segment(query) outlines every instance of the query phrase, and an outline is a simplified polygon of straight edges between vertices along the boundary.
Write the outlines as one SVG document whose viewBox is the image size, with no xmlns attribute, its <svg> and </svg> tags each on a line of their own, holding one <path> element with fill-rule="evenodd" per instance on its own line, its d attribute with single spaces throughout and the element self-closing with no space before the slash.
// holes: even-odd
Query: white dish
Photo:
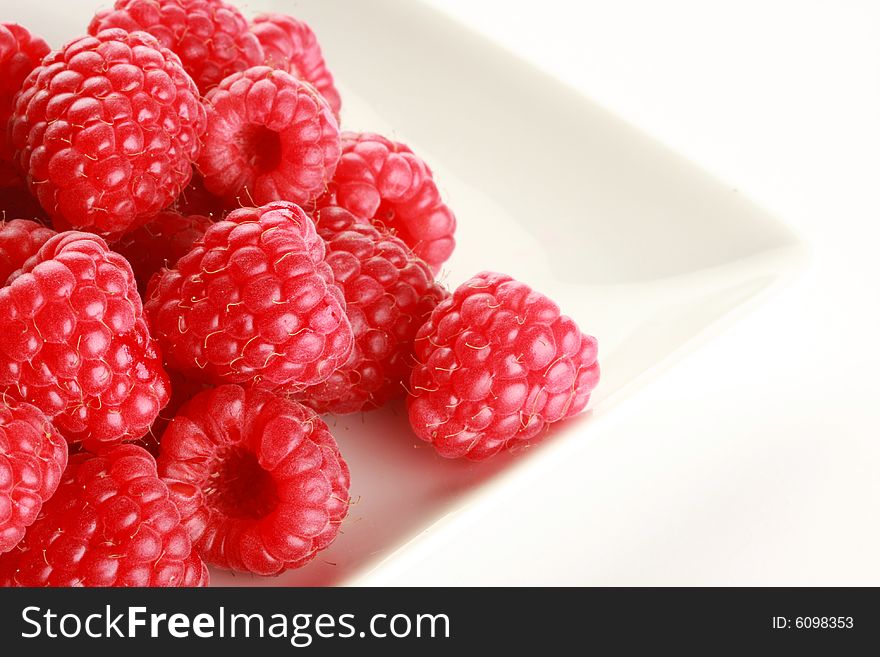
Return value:
<svg viewBox="0 0 880 657">
<path fill-rule="evenodd" d="M 538 473 L 576 442 L 589 440 L 593 419 L 626 398 L 640 383 L 697 344 L 699 340 L 796 270 L 803 251 L 796 237 L 771 216 L 629 125 L 421 3 L 374 0 L 368 3 L 342 0 L 268 0 L 237 3 L 246 13 L 269 10 L 291 13 L 312 23 L 343 94 L 343 127 L 380 132 L 408 143 L 431 164 L 444 196 L 459 217 L 458 248 L 444 269 L 443 280 L 453 288 L 480 269 L 505 271 L 553 297 L 586 331 L 598 337 L 603 377 L 590 405 L 591 412 L 557 427 L 540 447 L 478 464 L 442 460 L 410 433 L 402 404 L 368 414 L 327 419 L 352 470 L 353 506 L 337 542 L 307 567 L 270 579 L 213 572 L 214 585 L 333 585 L 359 582 L 406 555 L 410 545 L 447 515 L 506 494 L 526 472 Z M 84 30 L 96 7 L 93 0 L 63 3 L 2 4 L 2 20 L 18 20 L 46 37 L 54 47 Z"/>
</svg>

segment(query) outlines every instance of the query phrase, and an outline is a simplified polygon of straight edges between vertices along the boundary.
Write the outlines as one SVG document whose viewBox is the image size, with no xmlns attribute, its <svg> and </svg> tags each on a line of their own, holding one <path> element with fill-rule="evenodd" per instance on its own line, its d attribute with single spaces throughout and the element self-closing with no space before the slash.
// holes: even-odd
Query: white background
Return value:
<svg viewBox="0 0 880 657">
<path fill-rule="evenodd" d="M 583 499 L 577 464 L 567 466 L 554 483 L 534 481 L 534 493 L 457 520 L 469 540 L 445 542 L 439 535 L 433 547 L 381 571 L 380 583 L 435 584 L 880 584 L 880 445 L 880 79 L 880 2 L 743 1 L 723 2 L 431 0 L 435 5 L 572 86 L 743 191 L 794 228 L 812 248 L 812 263 L 798 281 L 615 409 L 596 436 L 604 462 L 590 465 L 591 475 L 603 473 L 605 499 Z M 626 450 L 626 437 L 647 432 L 655 437 L 653 450 Z"/>
</svg>

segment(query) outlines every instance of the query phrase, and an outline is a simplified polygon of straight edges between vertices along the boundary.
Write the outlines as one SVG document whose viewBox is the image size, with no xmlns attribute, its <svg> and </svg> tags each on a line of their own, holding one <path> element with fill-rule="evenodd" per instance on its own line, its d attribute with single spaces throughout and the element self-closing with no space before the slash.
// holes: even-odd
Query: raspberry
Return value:
<svg viewBox="0 0 880 657">
<path fill-rule="evenodd" d="M 32 403 L 46 413 L 70 443 L 82 441 L 86 449 L 143 436 L 168 399 L 168 381 L 155 345 L 148 332 L 131 267 L 121 255 L 111 252 L 102 238 L 87 233 L 65 232 L 50 238 L 0 293 L 0 389 L 7 386 L 7 393 Z"/>
<path fill-rule="evenodd" d="M 327 101 L 337 118 L 341 108 L 341 97 L 334 84 L 333 77 L 326 65 L 319 43 L 312 29 L 304 22 L 283 14 L 270 13 L 260 15 L 254 18 L 251 29 L 261 43 L 265 56 L 265 63 L 271 67 L 284 70 L 314 86 Z"/>
<path fill-rule="evenodd" d="M 188 252 L 196 240 L 201 237 L 213 222 L 211 218 L 199 215 L 184 215 L 171 211 L 165 211 L 159 213 L 146 224 L 135 230 L 126 234 L 111 247 L 126 258 L 132 267 L 140 292 L 144 293 L 151 276 L 165 267 L 173 267 L 180 258 Z"/>
<path fill-rule="evenodd" d="M 51 54 L 27 78 L 16 100 L 10 124 L 11 140 L 31 189 L 60 231 L 74 226 L 111 237 L 135 227 L 171 203 L 189 181 L 205 127 L 205 112 L 194 84 L 181 66 L 178 58 L 145 32 L 128 33 L 122 30 L 107 30 L 94 37 L 82 37 Z"/>
<path fill-rule="evenodd" d="M 245 202 L 263 204 L 278 200 L 285 200 L 300 204 L 311 202 L 324 191 L 333 174 L 340 156 L 339 128 L 328 104 L 312 86 L 284 72 L 261 65 L 228 77 L 205 97 L 209 121 L 198 166 L 208 191 L 230 200 L 238 198 Z"/>
<path fill-rule="evenodd" d="M 67 463 L 67 444 L 41 411 L 32 405 L 5 399 L 0 409 L 0 554 L 10 550 L 21 541 L 25 533 L 25 529 L 34 523 L 43 505 L 53 494 L 58 486 Z"/>
<path fill-rule="evenodd" d="M 371 222 L 395 234 L 411 247 L 416 255 L 426 261 L 436 273 L 451 254 L 455 244 L 453 235 L 456 221 L 452 211 L 442 202 L 430 168 L 406 146 L 372 133 L 342 132 L 342 156 L 327 193 L 317 202 L 317 206 L 338 205 L 348 210 L 360 219 Z"/>
<path fill-rule="evenodd" d="M 270 389 L 296 390 L 323 381 L 349 357 L 353 340 L 351 327 L 345 315 L 341 290 L 334 284 L 332 271 L 324 259 L 325 247 L 312 222 L 298 206 L 279 201 L 259 208 L 243 208 L 230 213 L 223 221 L 213 224 L 188 254 L 179 260 L 175 269 L 165 271 L 151 282 L 145 308 L 155 335 L 164 350 L 168 366 L 197 381 L 209 383 L 254 383 Z"/>
<path fill-rule="evenodd" d="M 22 267 L 27 259 L 36 254 L 45 242 L 56 233 L 53 230 L 33 221 L 21 219 L 15 219 L 11 221 L 0 221 L 0 285 L 4 284 L 11 274 Z"/>
<path fill-rule="evenodd" d="M 413 361 L 413 343 L 416 333 L 446 292 L 436 283 L 428 266 L 414 255 L 402 241 L 367 224 L 359 223 L 353 215 L 340 208 L 329 207 L 318 211 L 316 218 L 319 235 L 327 241 L 326 260 L 333 270 L 337 284 L 342 288 L 347 304 L 346 309 L 355 337 L 355 343 L 349 360 L 326 381 L 304 391 L 296 398 L 320 413 L 348 413 L 380 407 L 391 399 L 403 396 L 405 390 L 402 384 L 408 377 Z"/>
<path fill-rule="evenodd" d="M 5 133 L 5 129 L 12 111 L 14 95 L 20 90 L 25 79 L 30 73 L 50 51 L 48 44 L 42 39 L 33 35 L 20 24 L 2 22 L 0 26 L 0 130 L 3 134 L 0 138 L 0 163 L 10 163 L 13 155 Z"/>
<path fill-rule="evenodd" d="M 420 438 L 431 443 L 443 457 L 479 460 L 493 455 L 502 449 L 531 443 L 547 425 L 582 411 L 599 379 L 596 338 L 582 334 L 571 318 L 561 316 L 557 305 L 548 298 L 504 274 L 483 272 L 466 282 L 437 307 L 416 336 L 416 365 L 412 373 L 408 408 L 411 425 Z"/>
<path fill-rule="evenodd" d="M 226 385 L 199 394 L 183 407 L 162 436 L 158 470 L 172 491 L 183 490 L 179 506 L 196 548 L 205 561 L 222 568 L 268 576 L 303 565 L 333 541 L 348 510 L 349 471 L 325 423 L 310 409 L 266 391 Z M 189 495 L 194 486 L 202 490 L 198 497 Z"/>
<path fill-rule="evenodd" d="M 56 492 L 44 506 L 40 517 L 30 528 L 18 548 L 0 558 L 0 586 L 103 586 L 151 586 L 155 587 L 206 586 L 208 582 L 207 568 L 192 548 L 192 544 L 167 486 L 158 478 L 154 458 L 136 445 L 117 445 L 96 456 L 84 453 L 72 455 Z M 185 484 L 177 484 L 176 497 L 185 497 Z"/>
<path fill-rule="evenodd" d="M 247 21 L 236 8 L 219 0 L 117 0 L 113 9 L 98 12 L 89 26 L 89 33 L 93 35 L 107 28 L 121 28 L 127 31 L 143 30 L 157 38 L 163 46 L 179 56 L 187 73 L 193 78 L 202 92 L 206 92 L 230 74 L 264 62 L 264 55 L 258 39 L 249 31 Z"/>
</svg>

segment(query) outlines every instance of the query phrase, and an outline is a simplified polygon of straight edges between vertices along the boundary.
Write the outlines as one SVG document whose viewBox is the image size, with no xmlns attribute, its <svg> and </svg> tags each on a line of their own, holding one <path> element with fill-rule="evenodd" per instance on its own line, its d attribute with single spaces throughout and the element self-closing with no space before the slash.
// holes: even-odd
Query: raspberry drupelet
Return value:
<svg viewBox="0 0 880 657">
<path fill-rule="evenodd" d="M 251 30 L 261 43 L 265 56 L 265 63 L 274 68 L 282 69 L 313 85 L 327 101 L 338 119 L 341 107 L 341 97 L 335 86 L 333 77 L 327 66 L 319 43 L 314 33 L 308 24 L 291 16 L 275 13 L 257 15 L 253 20 Z"/>
<path fill-rule="evenodd" d="M 51 237 L 0 292 L 0 387 L 10 397 L 19 398 L 40 408 L 71 443 L 81 443 L 88 450 L 143 436 L 169 398 L 168 383 L 156 345 L 149 334 L 131 267 L 122 256 L 111 251 L 100 237 L 88 233 L 66 232 Z"/>
<path fill-rule="evenodd" d="M 174 200 L 191 179 L 193 162 L 198 158 L 206 118 L 195 84 L 182 68 L 179 58 L 148 34 L 114 29 L 74 40 L 50 55 L 29 75 L 16 99 L 9 125 L 12 148 L 31 189 L 58 229 L 80 228 L 112 238 L 143 223 Z"/>
<path fill-rule="evenodd" d="M 379 408 L 390 400 L 405 395 L 404 383 L 408 378 L 413 361 L 413 343 L 416 333 L 435 307 L 448 293 L 435 281 L 430 268 L 399 239 L 359 221 L 345 209 L 330 206 L 319 210 L 315 216 L 319 234 L 327 243 L 327 260 L 345 296 L 347 313 L 356 341 L 350 357 L 326 382 L 309 387 L 296 398 L 320 413 L 348 413 Z"/>
<path fill-rule="evenodd" d="M 0 554 L 10 551 L 21 541 L 27 528 L 36 520 L 44 504 L 55 492 L 67 463 L 68 454 L 67 443 L 40 410 L 31 405 L 6 398 L 0 406 Z"/>
<path fill-rule="evenodd" d="M 58 488 L 18 546 L 0 558 L 0 586 L 47 587 L 146 587 L 183 587 L 206 586 L 208 582 L 207 567 L 192 549 L 192 543 L 168 487 L 157 475 L 155 460 L 143 449 L 134 445 L 118 445 L 95 455 L 83 453 L 72 456 Z M 185 484 L 177 484 L 176 497 L 194 496 L 195 492 L 187 492 Z"/>
<path fill-rule="evenodd" d="M 160 443 L 159 472 L 172 491 L 182 490 L 178 504 L 197 551 L 207 563 L 226 569 L 269 576 L 303 565 L 333 541 L 349 508 L 349 471 L 328 428 L 314 412 L 297 403 L 265 391 L 233 385 L 225 385 L 200 393 L 183 406 L 165 431 Z M 193 488 L 202 492 L 193 498 Z"/>
<path fill-rule="evenodd" d="M 416 365 L 412 372 L 408 405 L 410 422 L 418 437 L 433 444 L 442 457 L 484 460 L 503 449 L 532 443 L 547 425 L 583 411 L 599 378 L 596 338 L 583 334 L 571 319 L 560 314 L 558 306 L 547 297 L 504 274 L 482 272 L 459 287 L 452 296 L 439 304 L 416 337 Z"/>
<path fill-rule="evenodd" d="M 452 212 L 441 199 L 431 168 L 405 145 L 371 133 L 342 132 L 342 156 L 327 192 L 316 202 L 316 207 L 335 205 L 345 208 L 362 220 L 371 222 L 401 239 L 436 272 L 452 253 L 455 245 L 454 235 L 456 220 Z"/>
<path fill-rule="evenodd" d="M 153 332 L 166 356 L 168 367 L 194 380 L 209 383 L 248 383 L 266 388 L 293 392 L 324 381 L 349 357 L 353 342 L 352 328 L 345 314 L 345 302 L 325 257 L 325 244 L 316 232 L 314 223 L 297 205 L 279 201 L 257 208 L 241 208 L 210 227 L 189 253 L 179 260 L 175 269 L 165 270 L 151 281 L 145 306 Z"/>
<path fill-rule="evenodd" d="M 145 31 L 157 38 L 161 44 L 179 56 L 186 71 L 194 80 L 203 94 L 230 74 L 264 62 L 264 55 L 258 39 L 249 31 L 247 21 L 236 8 L 220 0 L 117 0 L 112 9 L 98 11 L 88 28 L 92 36 L 107 28 L 121 28 L 127 31 Z"/>
<path fill-rule="evenodd" d="M 230 76 L 205 96 L 208 123 L 198 167 L 208 191 L 229 201 L 258 205 L 280 200 L 306 205 L 324 192 L 336 168 L 340 155 L 340 139 L 338 125 L 326 100 L 310 85 L 283 71 L 261 65 Z"/>
</svg>

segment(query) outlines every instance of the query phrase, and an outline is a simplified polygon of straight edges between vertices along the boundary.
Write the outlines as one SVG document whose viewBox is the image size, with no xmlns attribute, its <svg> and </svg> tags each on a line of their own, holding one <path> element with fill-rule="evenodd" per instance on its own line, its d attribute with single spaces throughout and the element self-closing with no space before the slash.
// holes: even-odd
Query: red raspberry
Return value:
<svg viewBox="0 0 880 657">
<path fill-rule="evenodd" d="M 228 200 L 240 199 L 242 203 L 263 204 L 278 200 L 285 200 L 300 204 L 311 202 L 326 189 L 327 182 L 331 179 L 340 156 L 339 128 L 328 104 L 312 86 L 282 71 L 262 66 L 229 76 L 206 96 L 208 123 L 202 154 L 198 162 L 207 190 Z"/>
<path fill-rule="evenodd" d="M 0 554 L 10 550 L 21 541 L 27 528 L 37 519 L 43 505 L 53 494 L 58 486 L 67 463 L 67 444 L 41 411 L 32 405 L 5 399 L 0 409 Z"/>
<path fill-rule="evenodd" d="M 127 31 L 143 30 L 153 35 L 167 48 L 179 56 L 187 73 L 193 78 L 202 92 L 206 92 L 230 74 L 264 62 L 264 54 L 257 38 L 249 31 L 247 21 L 236 8 L 219 0 L 117 0 L 113 9 L 99 11 L 89 25 L 89 33 L 93 35 L 107 28 L 121 28 Z"/>
<path fill-rule="evenodd" d="M 429 267 L 414 255 L 402 241 L 367 224 L 359 223 L 355 217 L 341 208 L 329 207 L 318 211 L 316 218 L 319 235 L 327 241 L 326 260 L 333 270 L 336 282 L 342 289 L 347 303 L 346 311 L 355 336 L 355 345 L 347 362 L 326 381 L 305 390 L 296 398 L 320 413 L 348 413 L 380 407 L 391 399 L 405 396 L 403 382 L 407 380 L 413 361 L 413 343 L 416 333 L 435 307 L 447 294 L 435 281 Z"/>
<path fill-rule="evenodd" d="M 50 51 L 48 44 L 42 39 L 33 35 L 20 24 L 2 22 L 0 26 L 0 135 L 0 163 L 11 162 L 13 155 L 5 133 L 5 129 L 12 111 L 14 95 L 20 90 L 25 79 L 30 73 Z"/>
<path fill-rule="evenodd" d="M 198 215 L 183 215 L 173 211 L 162 211 L 140 228 L 126 234 L 112 246 L 115 251 L 123 255 L 131 264 L 140 292 L 145 293 L 150 277 L 164 267 L 170 268 L 175 266 L 179 258 L 188 253 L 195 241 L 200 238 L 213 222 L 210 217 Z"/>
<path fill-rule="evenodd" d="M 347 209 L 360 219 L 371 222 L 395 234 L 411 247 L 416 255 L 426 261 L 436 273 L 452 253 L 455 243 L 453 235 L 456 221 L 452 211 L 442 202 L 430 168 L 406 146 L 372 133 L 342 132 L 342 156 L 328 191 L 317 203 L 317 207 L 337 205 Z"/>
<path fill-rule="evenodd" d="M 72 456 L 57 491 L 44 506 L 40 517 L 30 528 L 18 548 L 0 558 L 0 586 L 55 587 L 84 586 L 150 586 L 154 587 L 207 586 L 208 570 L 192 548 L 192 544 L 167 486 L 158 478 L 154 458 L 136 445 L 117 445 L 96 456 L 84 453 Z M 177 484 L 176 497 L 186 497 L 185 484 Z"/>
<path fill-rule="evenodd" d="M 145 32 L 128 33 L 122 30 L 107 30 L 94 37 L 82 37 L 51 54 L 26 79 L 10 120 L 11 140 L 31 188 L 60 231 L 72 226 L 111 236 L 127 231 L 170 204 L 189 181 L 205 127 L 205 112 L 194 84 L 181 66 L 178 58 Z"/>
<path fill-rule="evenodd" d="M 39 407 L 71 443 L 80 441 L 86 449 L 143 436 L 168 399 L 168 381 L 154 342 L 149 335 L 131 268 L 123 256 L 110 251 L 103 239 L 87 233 L 65 232 L 50 238 L 34 257 L 30 258 L 10 284 L 0 290 L 0 388 Z"/>
<path fill-rule="evenodd" d="M 27 259 L 36 254 L 45 242 L 55 234 L 53 230 L 33 221 L 21 219 L 15 219 L 11 221 L 0 221 L 0 285 L 4 284 L 11 274 L 21 268 Z"/>
<path fill-rule="evenodd" d="M 145 307 L 155 335 L 166 355 L 168 366 L 195 380 L 210 383 L 255 383 L 267 388 L 296 390 L 323 381 L 349 357 L 353 341 L 351 327 L 345 315 L 341 290 L 334 284 L 332 271 L 324 259 L 325 247 L 312 222 L 298 206 L 279 201 L 259 208 L 243 208 L 229 214 L 226 219 L 211 226 L 188 254 L 179 260 L 176 269 L 165 271 L 151 282 Z"/>
<path fill-rule="evenodd" d="M 267 575 L 302 566 L 333 541 L 348 510 L 349 471 L 326 424 L 308 408 L 268 392 L 229 384 L 199 394 L 183 407 L 162 436 L 158 470 L 172 491 L 182 490 L 178 504 L 198 552 L 206 562 L 226 569 Z M 194 486 L 203 492 L 195 498 L 190 493 Z"/>
<path fill-rule="evenodd" d="M 304 22 L 283 14 L 269 13 L 255 17 L 251 26 L 251 30 L 261 43 L 265 56 L 265 63 L 271 67 L 284 70 L 314 86 L 327 101 L 337 118 L 341 108 L 341 97 L 334 84 L 333 77 L 326 65 L 319 43 L 312 29 Z"/>
<path fill-rule="evenodd" d="M 416 337 L 416 365 L 412 373 L 408 406 L 411 425 L 419 437 L 433 444 L 442 457 L 480 460 L 493 455 L 502 449 L 532 443 L 545 426 L 582 411 L 599 379 L 596 338 L 584 335 L 570 318 L 561 315 L 555 302 L 504 274 L 482 272 L 459 287 L 452 296 L 439 304 Z"/>
</svg>

